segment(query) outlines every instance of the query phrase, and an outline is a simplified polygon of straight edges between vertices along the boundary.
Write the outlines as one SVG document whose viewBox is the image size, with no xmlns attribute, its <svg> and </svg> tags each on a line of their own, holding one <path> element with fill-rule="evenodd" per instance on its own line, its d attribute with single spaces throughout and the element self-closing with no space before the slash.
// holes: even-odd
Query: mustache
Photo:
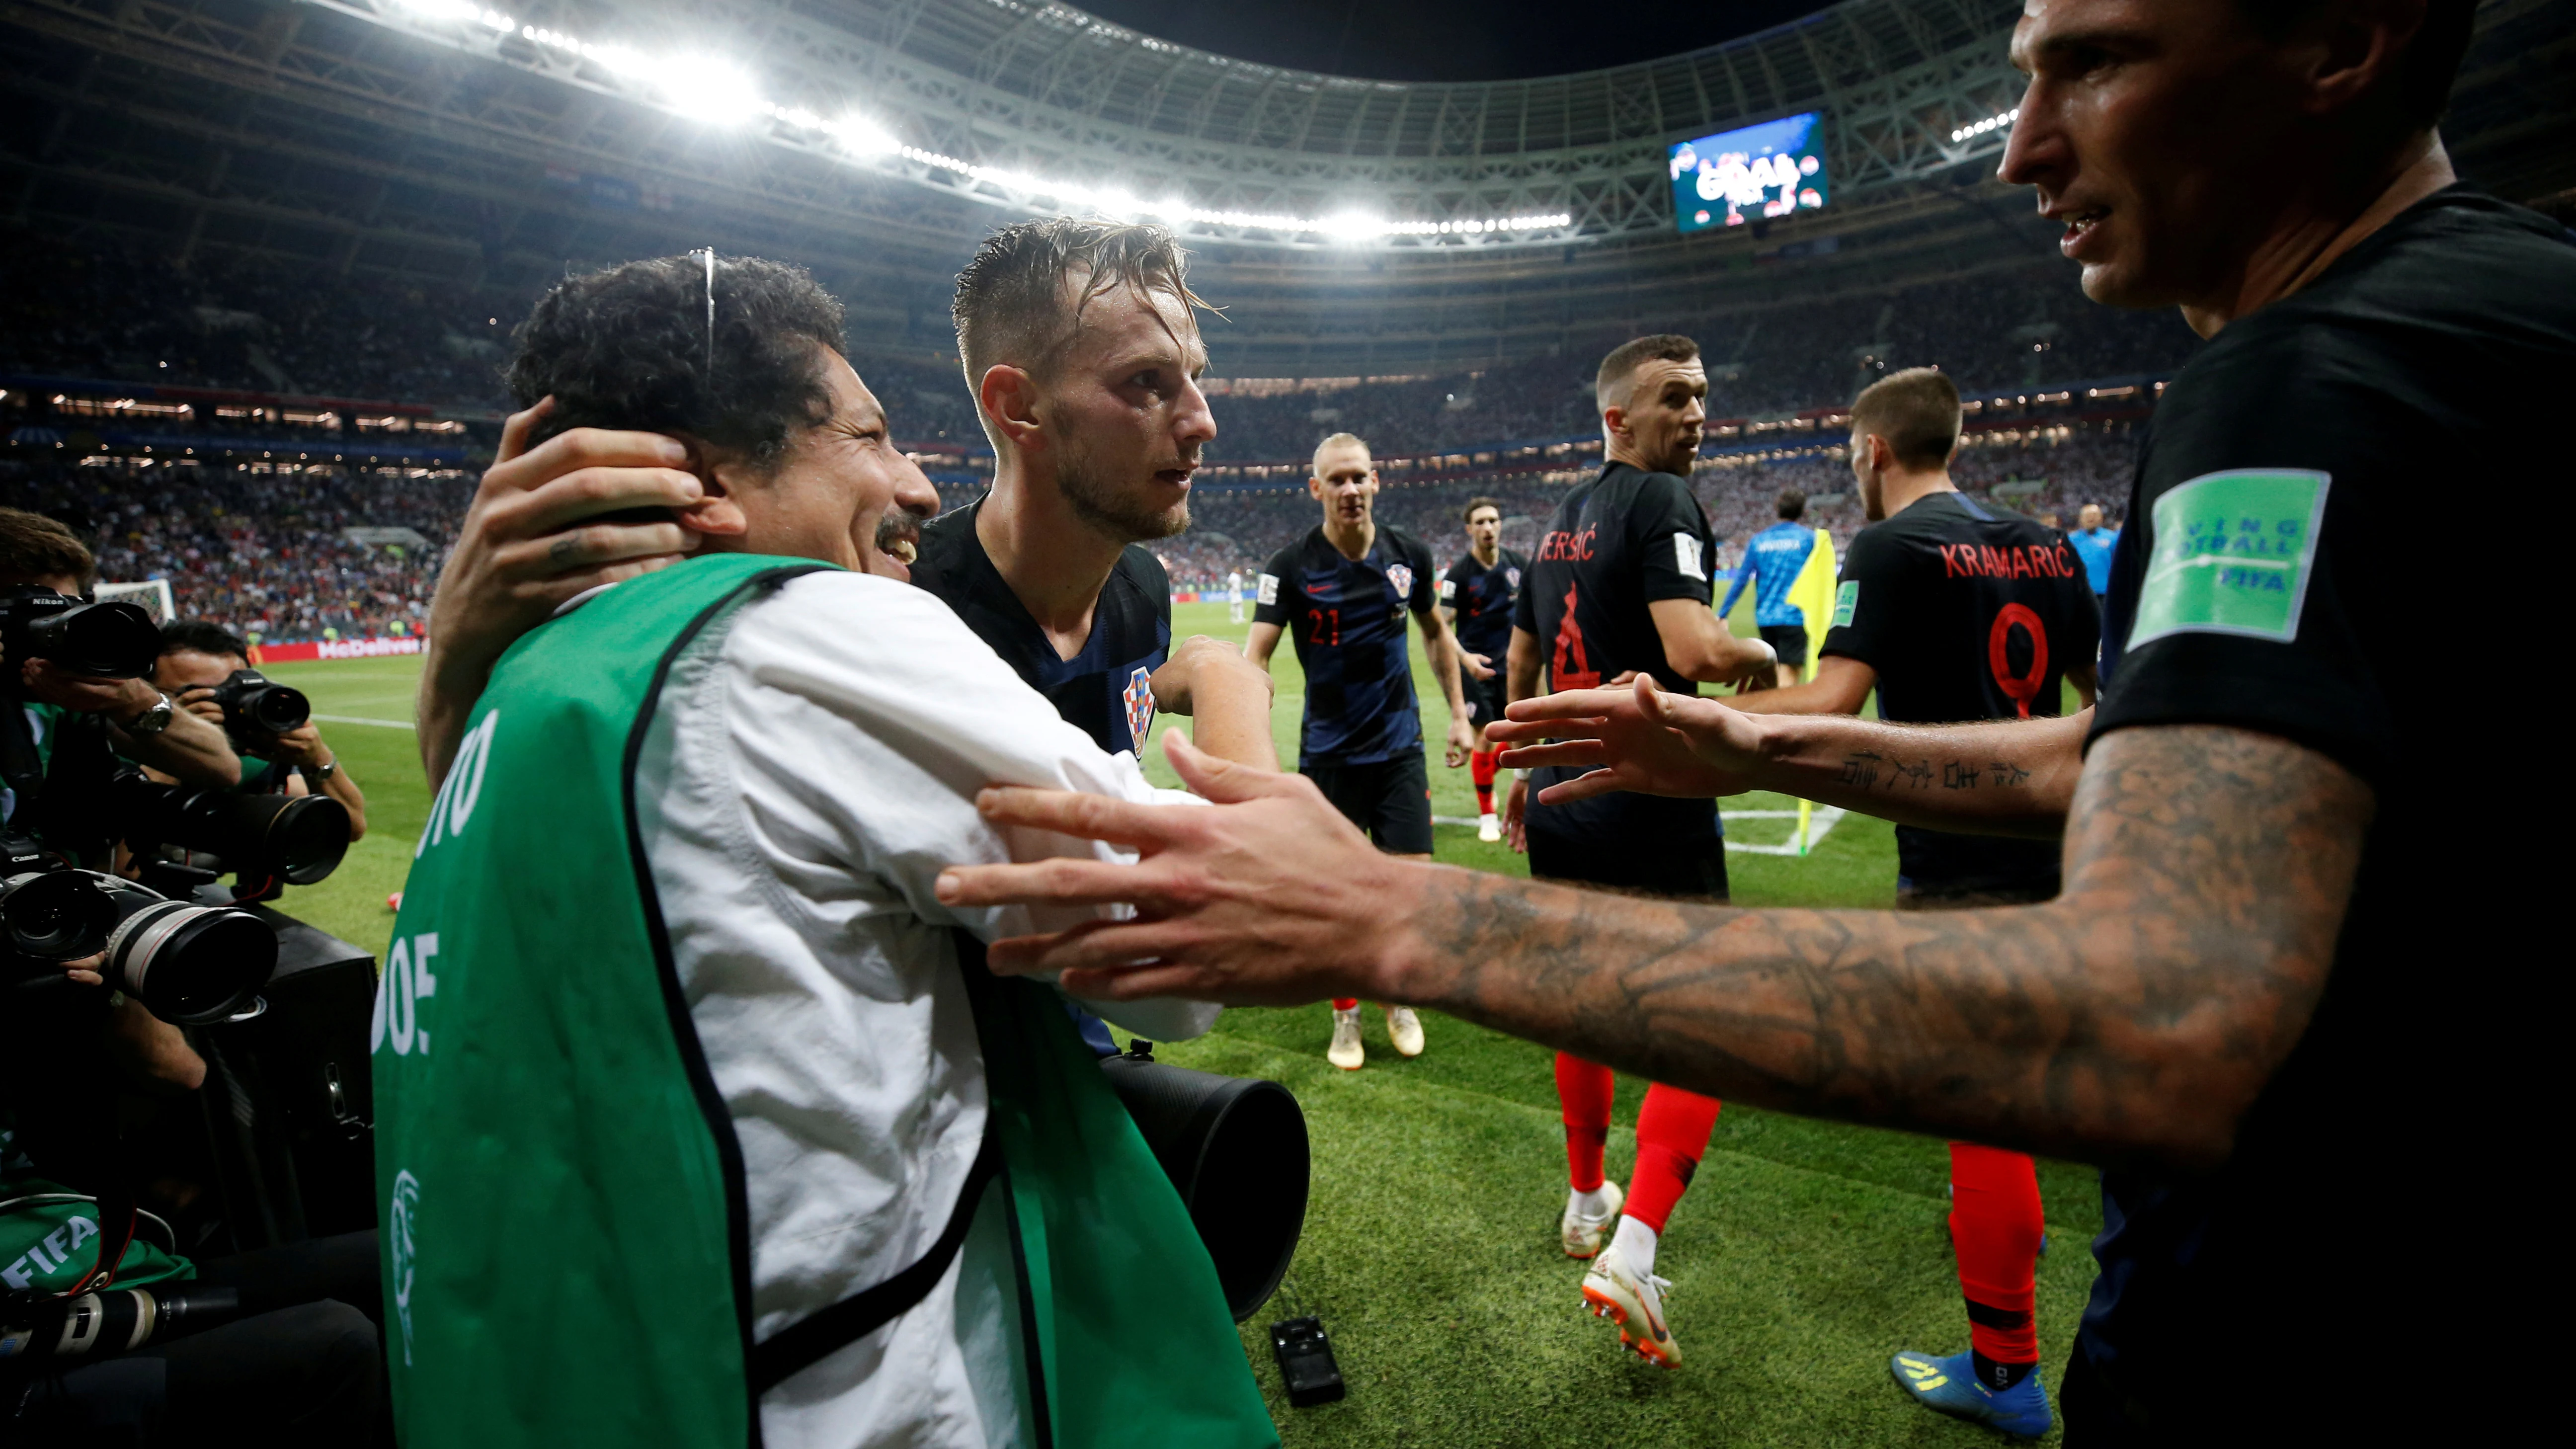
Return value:
<svg viewBox="0 0 2576 1449">
<path fill-rule="evenodd" d="M 875 533 L 875 546 L 881 552 L 894 553 L 898 545 L 917 547 L 920 535 L 920 520 L 909 512 L 898 509 L 887 513 L 880 520 Z"/>
</svg>

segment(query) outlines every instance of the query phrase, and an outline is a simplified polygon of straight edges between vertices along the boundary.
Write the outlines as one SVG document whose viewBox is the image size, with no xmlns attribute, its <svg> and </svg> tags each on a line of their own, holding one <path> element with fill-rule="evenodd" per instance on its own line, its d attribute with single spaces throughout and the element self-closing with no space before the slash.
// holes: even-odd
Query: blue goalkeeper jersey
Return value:
<svg viewBox="0 0 2576 1449">
<path fill-rule="evenodd" d="M 1741 565 L 1717 613 L 1722 620 L 1730 614 L 1749 581 L 1756 581 L 1756 624 L 1761 627 L 1806 625 L 1803 612 L 1787 600 L 1790 591 L 1814 549 L 1814 531 L 1802 523 L 1783 521 L 1754 535 L 1747 544 Z"/>
</svg>

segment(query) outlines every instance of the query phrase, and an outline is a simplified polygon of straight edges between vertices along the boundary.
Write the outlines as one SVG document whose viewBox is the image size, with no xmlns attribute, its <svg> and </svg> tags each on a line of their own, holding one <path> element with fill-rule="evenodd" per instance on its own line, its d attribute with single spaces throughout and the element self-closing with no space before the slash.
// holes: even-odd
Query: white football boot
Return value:
<svg viewBox="0 0 2576 1449">
<path fill-rule="evenodd" d="M 1399 1054 L 1407 1058 L 1417 1057 L 1423 1052 L 1425 1045 L 1424 1030 L 1416 1013 L 1409 1007 L 1393 1006 L 1386 1009 L 1387 1023 L 1392 1042 Z"/>
<path fill-rule="evenodd" d="M 1601 1251 L 1605 1237 L 1618 1221 L 1625 1196 L 1616 1182 L 1604 1180 L 1605 1205 L 1597 1217 L 1584 1214 L 1579 1209 L 1577 1200 L 1581 1195 L 1569 1190 L 1569 1200 L 1561 1221 L 1561 1241 L 1566 1257 L 1581 1260 L 1591 1259 Z"/>
<path fill-rule="evenodd" d="M 1357 1006 L 1349 1010 L 1335 1010 L 1333 1033 L 1327 1055 L 1328 1063 L 1345 1070 L 1359 1070 L 1365 1063 L 1365 1052 L 1361 1036 L 1360 1015 Z"/>
<path fill-rule="evenodd" d="M 1594 1315 L 1609 1318 L 1620 1326 L 1621 1342 L 1651 1364 L 1665 1368 L 1677 1367 L 1681 1355 L 1663 1315 L 1663 1292 L 1671 1286 L 1669 1281 L 1651 1274 L 1635 1275 L 1626 1267 L 1615 1243 L 1593 1259 L 1580 1289 L 1587 1306 Z"/>
<path fill-rule="evenodd" d="M 1478 837 L 1480 841 L 1488 843 L 1500 842 L 1503 838 L 1502 826 L 1498 816 L 1494 814 L 1488 813 L 1480 816 L 1478 824 Z"/>
</svg>

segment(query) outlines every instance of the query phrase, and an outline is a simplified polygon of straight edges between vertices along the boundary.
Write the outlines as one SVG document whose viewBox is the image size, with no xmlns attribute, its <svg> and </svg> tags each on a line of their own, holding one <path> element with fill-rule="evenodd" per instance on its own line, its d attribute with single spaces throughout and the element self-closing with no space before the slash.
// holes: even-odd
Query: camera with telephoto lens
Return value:
<svg viewBox="0 0 2576 1449">
<path fill-rule="evenodd" d="M 0 591 L 0 651 L 4 651 L 10 679 L 27 659 L 42 658 L 73 672 L 100 678 L 144 678 L 153 672 L 161 647 L 161 634 L 148 611 L 123 601 L 91 603 L 38 586 L 21 585 Z"/>
<path fill-rule="evenodd" d="M 237 743 L 263 744 L 305 725 L 311 717 L 310 700 L 299 690 L 272 682 L 253 668 L 236 670 L 212 690 L 212 700 L 222 709 L 225 728 Z"/>
<path fill-rule="evenodd" d="M 166 844 L 216 857 L 224 868 L 236 871 L 245 888 L 259 881 L 310 886 L 328 877 L 344 857 L 349 843 L 350 821 L 346 808 L 325 794 L 292 797 L 162 783 L 149 779 L 139 768 L 122 768 L 107 782 L 104 817 L 136 857 L 152 857 Z M 253 893 L 244 888 L 235 894 L 247 900 Z"/>
<path fill-rule="evenodd" d="M 0 971 L 20 979 L 59 978 L 62 963 L 105 953 L 99 972 L 110 986 L 141 1001 L 156 1017 L 184 1026 L 224 1021 L 244 1011 L 275 972 L 278 938 L 268 923 L 243 910 L 178 901 L 118 876 L 70 868 L 31 842 L 13 837 L 1 845 L 0 942 L 8 958 Z"/>
</svg>

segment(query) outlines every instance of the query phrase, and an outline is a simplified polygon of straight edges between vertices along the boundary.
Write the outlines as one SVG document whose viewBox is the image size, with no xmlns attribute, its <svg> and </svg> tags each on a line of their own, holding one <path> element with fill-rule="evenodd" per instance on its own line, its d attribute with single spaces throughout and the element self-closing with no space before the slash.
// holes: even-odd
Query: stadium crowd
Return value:
<svg viewBox="0 0 2576 1449">
<path fill-rule="evenodd" d="M 184 266 L 112 240 L 0 226 L 0 373 L 385 400 L 487 418 L 507 405 L 498 367 L 525 299 L 461 298 L 374 276 L 318 276 L 231 253 L 208 253 Z M 413 626 L 468 491 L 455 476 L 392 480 L 357 469 L 257 474 L 218 467 L 172 470 L 134 461 L 71 470 L 21 456 L 0 465 L 0 494 L 21 507 L 70 498 L 97 523 L 106 577 L 171 579 L 183 609 L 278 642 Z M 1712 418 L 1773 416 L 1838 404 L 1888 369 L 1936 363 L 1976 388 L 2152 373 L 2177 366 L 2192 340 L 2171 318 L 2087 306 L 2066 276 L 2047 268 L 1940 283 L 1716 321 L 1704 328 Z M 1587 360 L 1547 356 L 1475 371 L 1402 378 L 1209 381 L 1220 436 L 1204 452 L 1209 463 L 1298 461 L 1328 432 L 1356 432 L 1384 459 L 1587 436 L 1597 430 Z M 1157 546 L 1178 590 L 1214 590 L 1313 526 L 1315 511 L 1300 482 L 1274 487 L 1201 486 L 1190 533 Z M 1696 485 L 1730 568 L 1744 538 L 1768 524 L 1778 489 L 1795 485 L 1819 500 L 1810 517 L 1844 545 L 1861 524 L 1842 463 L 1822 455 L 1703 467 Z M 2037 515 L 2119 496 L 2132 447 L 2126 437 L 2086 433 L 2058 445 L 1967 449 L 1960 460 L 1963 486 L 2044 479 L 2042 491 L 2000 499 Z M 1546 481 L 1536 472 L 1388 483 L 1380 512 L 1451 558 L 1466 546 L 1457 510 L 1480 494 L 1504 500 L 1506 544 L 1526 548 L 1568 472 Z M 980 456 L 986 443 L 953 361 L 856 347 L 853 359 L 909 444 Z M 337 451 L 361 444 L 354 418 L 295 423 L 276 410 L 198 407 L 189 419 L 150 418 L 151 427 Z M 20 391 L 0 400 L 0 423 L 51 438 L 98 421 Z M 429 548 L 354 544 L 339 531 L 352 525 L 417 527 Z M 489 426 L 462 437 L 368 436 L 378 443 L 490 446 Z M 945 507 L 980 492 L 978 474 L 938 473 Z"/>
<path fill-rule="evenodd" d="M 2116 528 L 2137 442 L 2131 424 L 2114 424 L 2057 437 L 1984 444 L 1972 435 L 1952 472 L 1959 485 L 2002 506 L 2068 527 L 2086 502 L 2102 506 Z M 1839 449 L 1820 448 L 1803 456 L 1754 459 L 1706 458 L 1693 478 L 1694 488 L 1718 541 L 1718 567 L 1733 569 L 1751 535 L 1776 522 L 1775 503 L 1781 490 L 1795 487 L 1809 496 L 1807 522 L 1827 530 L 1840 553 L 1866 523 Z M 1243 574 L 1246 588 L 1262 562 L 1315 526 L 1319 509 L 1302 484 L 1251 488 L 1204 487 L 1193 495 L 1191 531 L 1153 545 L 1179 591 L 1220 590 L 1229 571 Z M 1527 552 L 1572 476 L 1526 475 L 1516 477 L 1382 484 L 1375 516 L 1422 538 L 1444 564 L 1467 549 L 1462 510 L 1470 499 L 1490 496 L 1502 506 L 1504 547 Z"/>
<path fill-rule="evenodd" d="M 461 522 L 472 484 L 460 475 L 407 477 L 398 472 L 315 466 L 297 470 L 157 465 L 147 461 L 95 466 L 0 463 L 0 504 L 51 516 L 72 528 L 94 550 L 102 579 L 121 582 L 166 579 L 179 617 L 213 621 L 258 643 L 403 635 L 419 630 L 440 563 Z M 344 529 L 410 529 L 424 541 L 361 543 Z"/>
</svg>

